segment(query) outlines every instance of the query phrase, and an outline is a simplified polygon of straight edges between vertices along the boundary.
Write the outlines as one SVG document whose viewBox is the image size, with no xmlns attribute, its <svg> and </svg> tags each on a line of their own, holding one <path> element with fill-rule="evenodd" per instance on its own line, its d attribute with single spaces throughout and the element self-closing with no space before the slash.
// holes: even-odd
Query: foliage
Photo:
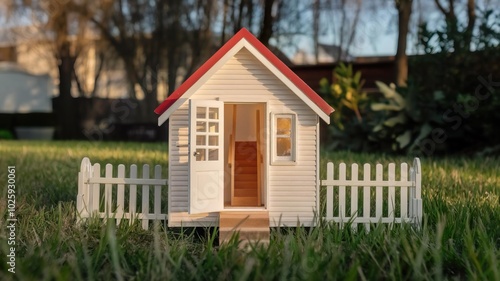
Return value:
<svg viewBox="0 0 500 281">
<path fill-rule="evenodd" d="M 368 132 L 368 128 L 367 124 L 363 122 L 363 116 L 368 99 L 366 92 L 362 89 L 365 81 L 361 79 L 361 72 L 358 71 L 354 73 L 351 64 L 347 65 L 340 63 L 334 70 L 334 82 L 330 85 L 326 78 L 320 79 L 320 91 L 336 111 L 331 114 L 332 124 L 329 128 L 331 140 L 329 142 L 330 148 L 339 147 L 346 147 L 357 150 L 361 149 L 366 144 L 365 140 Z M 358 142 L 353 140 L 363 140 Z"/>
<path fill-rule="evenodd" d="M 376 124 L 373 128 L 370 136 L 370 140 L 377 142 L 383 151 L 392 151 L 399 152 L 403 151 L 412 153 L 416 153 L 422 140 L 430 135 L 433 129 L 442 124 L 441 117 L 434 109 L 429 109 L 419 97 L 415 87 L 410 82 L 408 87 L 396 89 L 394 83 L 389 86 L 377 80 L 376 85 L 385 98 L 380 102 L 371 102 L 371 110 L 379 112 Z M 426 103 L 435 106 L 440 104 L 442 100 L 440 93 L 435 93 L 433 100 Z"/>
<path fill-rule="evenodd" d="M 326 78 L 322 78 L 320 81 L 321 92 L 328 95 L 330 101 L 336 111 L 332 114 L 333 122 L 340 130 L 344 130 L 343 121 L 349 118 L 345 116 L 349 114 L 344 108 L 348 109 L 354 113 L 358 122 L 362 122 L 362 117 L 360 111 L 360 107 L 367 98 L 366 92 L 364 92 L 362 88 L 365 80 L 361 80 L 361 72 L 353 73 L 352 65 L 350 64 L 346 66 L 344 63 L 340 63 L 334 70 L 334 83 L 330 85 Z"/>
<path fill-rule="evenodd" d="M 1 139 L 5 139 L 9 140 L 14 138 L 14 137 L 11 131 L 9 130 L 4 129 L 0 129 L 0 141 Z"/>
<path fill-rule="evenodd" d="M 466 41 L 468 35 L 464 27 L 456 28 L 447 24 L 431 31 L 428 26 L 424 25 L 420 28 L 420 42 L 419 47 L 426 53 L 410 59 L 410 79 L 415 86 L 420 102 L 428 101 L 427 105 L 423 104 L 424 114 L 440 114 L 440 125 L 439 129 L 443 130 L 446 137 L 444 142 L 439 145 L 439 149 L 442 153 L 465 152 L 479 151 L 500 143 L 500 131 L 495 129 L 500 121 L 500 75 L 500 13 L 496 11 L 479 11 L 478 16 L 478 28 L 472 35 L 470 47 L 459 42 Z"/>
<path fill-rule="evenodd" d="M 312 228 L 273 229 L 270 245 L 253 247 L 245 251 L 239 250 L 235 241 L 221 246 L 214 245 L 217 233 L 212 229 L 199 232 L 161 228 L 149 231 L 142 230 L 139 225 L 121 224 L 118 228 L 95 219 L 81 226 L 75 224 L 75 201 L 77 190 L 76 176 L 81 158 L 87 156 L 100 163 L 134 163 L 167 164 L 166 144 L 102 143 L 80 142 L 23 142 L 1 141 L 0 146 L 0 167 L 16 166 L 17 193 L 16 212 L 18 217 L 16 275 L 7 272 L 7 230 L 3 225 L 0 229 L 0 280 L 252 280 L 396 280 L 421 279 L 499 280 L 500 234 L 500 211 L 498 187 L 500 183 L 497 168 L 500 164 L 500 160 L 493 158 L 436 158 L 422 159 L 424 214 L 424 226 L 420 232 L 407 226 L 375 227 L 368 233 L 353 233 L 348 226 L 341 230 L 335 225 Z M 321 168 L 330 160 L 362 163 L 371 162 L 387 163 L 409 160 L 380 154 L 359 154 L 336 151 L 322 154 Z M 6 215 L 5 192 L 0 195 L 0 214 Z M 7 169 L 1 168 L 0 178 L 7 179 Z"/>
<path fill-rule="evenodd" d="M 340 95 L 329 102 L 338 110 L 337 116 L 333 116 L 335 127 L 330 128 L 332 139 L 347 143 L 346 147 L 363 151 L 379 151 L 429 155 L 462 152 L 460 153 L 499 154 L 500 132 L 496 128 L 500 120 L 500 63 L 500 16 L 498 12 L 486 11 L 478 15 L 478 29 L 471 36 L 465 27 L 449 26 L 450 22 L 434 31 L 429 30 L 427 26 L 422 26 L 420 32 L 420 48 L 427 53 L 410 58 L 410 72 L 406 87 L 397 88 L 376 82 L 382 96 L 379 100 L 375 95 L 364 101 L 363 105 L 370 104 L 369 108 L 363 110 L 363 123 L 352 122 L 349 115 L 353 110 L 343 104 L 344 95 Z M 323 92 L 335 92 L 334 84 L 330 90 L 323 80 Z M 474 51 L 470 51 L 469 45 L 474 47 Z M 349 125 L 340 127 L 344 122 Z M 470 44 L 459 41 L 470 41 Z"/>
</svg>

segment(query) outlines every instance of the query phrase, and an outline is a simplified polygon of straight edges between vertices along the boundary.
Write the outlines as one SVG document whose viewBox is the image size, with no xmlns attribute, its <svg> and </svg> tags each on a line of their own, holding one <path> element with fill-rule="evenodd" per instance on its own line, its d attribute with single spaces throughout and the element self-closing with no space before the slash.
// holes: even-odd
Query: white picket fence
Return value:
<svg viewBox="0 0 500 281">
<path fill-rule="evenodd" d="M 363 164 L 363 179 L 359 179 L 358 164 L 351 164 L 350 179 L 347 179 L 346 163 L 342 163 L 338 166 L 338 170 L 334 169 L 333 163 L 327 163 L 327 179 L 322 181 L 322 186 L 326 186 L 326 221 L 332 221 L 339 223 L 342 228 L 345 223 L 350 222 L 353 228 L 357 228 L 358 224 L 363 224 L 369 232 L 371 223 L 385 223 L 389 224 L 405 222 L 415 224 L 418 228 L 421 224 L 423 215 L 421 193 L 421 168 L 419 159 L 415 158 L 412 167 L 409 168 L 407 163 L 402 163 L 397 172 L 395 163 L 389 163 L 386 179 L 384 176 L 383 165 L 378 163 L 375 167 L 375 180 L 371 175 L 371 164 Z M 399 171 L 399 178 L 395 177 Z"/>
<path fill-rule="evenodd" d="M 326 221 L 339 223 L 342 228 L 348 222 L 354 228 L 363 223 L 368 232 L 371 224 L 383 223 L 387 224 L 402 223 L 412 223 L 418 227 L 422 224 L 421 171 L 420 160 L 415 157 L 412 168 L 406 163 L 402 163 L 397 172 L 395 163 L 389 164 L 385 177 L 382 164 L 376 164 L 375 169 L 375 180 L 371 175 L 372 168 L 370 164 L 363 164 L 363 179 L 359 179 L 358 164 L 352 164 L 350 174 L 345 163 L 339 164 L 338 169 L 334 169 L 333 163 L 327 163 L 327 179 L 321 181 L 321 185 L 326 188 Z M 154 178 L 150 178 L 150 169 L 148 165 L 143 165 L 141 178 L 138 178 L 137 165 L 130 165 L 129 176 L 125 177 L 125 168 L 123 164 L 118 165 L 117 175 L 113 177 L 113 165 L 106 164 L 104 177 L 102 177 L 100 164 L 91 164 L 89 158 L 83 158 L 78 178 L 78 193 L 77 200 L 78 222 L 94 216 L 102 218 L 115 218 L 118 225 L 124 219 L 128 219 L 131 225 L 136 219 L 142 220 L 142 228 L 148 229 L 149 221 L 167 220 L 166 206 L 162 206 L 162 191 L 166 192 L 167 179 L 161 179 L 161 167 L 156 165 L 154 171 Z M 150 210 L 150 188 L 153 188 L 153 211 Z M 395 178 L 398 171 L 400 176 Z M 142 197 L 138 202 L 138 195 Z"/>
<path fill-rule="evenodd" d="M 125 176 L 125 166 L 122 164 L 118 165 L 117 175 L 113 177 L 113 167 L 110 163 L 105 166 L 105 174 L 102 178 L 100 164 L 96 163 L 92 165 L 89 158 L 85 157 L 82 161 L 78 178 L 78 190 L 77 201 L 78 221 L 95 216 L 102 218 L 115 218 L 118 225 L 122 219 L 128 219 L 131 225 L 135 219 L 142 220 L 142 229 L 148 229 L 149 221 L 167 220 L 167 212 L 162 213 L 162 188 L 166 188 L 167 179 L 161 179 L 161 172 L 162 170 L 160 165 L 156 165 L 154 169 L 154 177 L 150 179 L 150 167 L 146 163 L 142 168 L 142 177 L 138 177 L 137 165 L 131 165 L 129 171 L 130 173 L 128 177 Z M 153 201 L 153 211 L 150 210 L 150 187 L 152 187 L 154 192 Z M 138 194 L 138 188 L 142 188 L 142 192 Z M 138 202 L 138 195 L 143 196 Z M 126 194 L 129 196 L 126 200 Z"/>
</svg>

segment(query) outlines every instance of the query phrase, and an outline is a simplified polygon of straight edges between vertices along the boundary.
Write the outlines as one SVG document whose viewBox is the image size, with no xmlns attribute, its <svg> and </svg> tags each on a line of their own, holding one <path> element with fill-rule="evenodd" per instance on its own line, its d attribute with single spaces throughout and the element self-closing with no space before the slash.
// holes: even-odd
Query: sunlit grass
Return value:
<svg viewBox="0 0 500 281">
<path fill-rule="evenodd" d="M 144 232 L 138 224 L 131 226 L 124 224 L 118 227 L 99 220 L 91 220 L 82 226 L 75 225 L 76 217 L 75 199 L 77 192 L 77 175 L 82 157 L 88 156 L 93 162 L 119 164 L 160 164 L 166 167 L 168 160 L 166 144 L 66 142 L 13 142 L 1 141 L 0 146 L 0 183 L 7 180 L 6 166 L 16 165 L 17 193 L 17 215 L 18 219 L 16 275 L 7 272 L 6 255 L 8 250 L 6 230 L 3 219 L 0 231 L 0 280 L 138 280 L 314 280 L 433 279 L 500 280 L 500 160 L 493 158 L 422 158 L 424 219 L 423 229 L 419 231 L 407 225 L 390 228 L 383 226 L 374 227 L 370 233 L 352 233 L 349 227 L 341 230 L 335 225 L 304 229 L 273 229 L 270 246 L 260 246 L 247 250 L 240 250 L 235 243 L 218 246 L 213 243 L 216 239 L 216 229 L 186 230 L 161 228 Z M 411 157 L 343 152 L 323 153 L 321 166 L 323 175 L 327 161 L 353 163 L 367 163 L 412 162 Z M 2 219 L 6 217 L 6 193 L 3 187 L 0 199 L 0 212 Z"/>
</svg>

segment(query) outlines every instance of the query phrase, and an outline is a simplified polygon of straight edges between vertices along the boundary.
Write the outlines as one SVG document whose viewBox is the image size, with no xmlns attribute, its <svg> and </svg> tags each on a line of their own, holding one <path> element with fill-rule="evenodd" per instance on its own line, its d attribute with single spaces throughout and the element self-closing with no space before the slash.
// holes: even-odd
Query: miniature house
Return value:
<svg viewBox="0 0 500 281">
<path fill-rule="evenodd" d="M 270 226 L 309 226 L 314 223 L 315 213 L 319 208 L 319 125 L 320 119 L 329 124 L 333 109 L 246 29 L 242 29 L 219 50 L 156 109 L 159 126 L 169 119 L 168 226 L 217 226 L 219 214 L 225 212 L 245 212 L 268 211 Z"/>
</svg>

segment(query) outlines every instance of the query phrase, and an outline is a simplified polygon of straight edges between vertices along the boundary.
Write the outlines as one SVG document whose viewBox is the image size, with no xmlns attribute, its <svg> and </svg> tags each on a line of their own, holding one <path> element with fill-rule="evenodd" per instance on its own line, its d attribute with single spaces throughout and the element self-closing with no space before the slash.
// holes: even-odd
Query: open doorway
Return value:
<svg viewBox="0 0 500 281">
<path fill-rule="evenodd" d="M 226 208 L 237 207 L 260 207 L 265 206 L 265 166 L 266 160 L 264 156 L 266 155 L 265 118 L 265 104 L 261 103 L 257 104 L 237 104 L 225 103 L 224 108 L 224 167 L 225 171 L 224 184 L 224 204 Z"/>
</svg>

